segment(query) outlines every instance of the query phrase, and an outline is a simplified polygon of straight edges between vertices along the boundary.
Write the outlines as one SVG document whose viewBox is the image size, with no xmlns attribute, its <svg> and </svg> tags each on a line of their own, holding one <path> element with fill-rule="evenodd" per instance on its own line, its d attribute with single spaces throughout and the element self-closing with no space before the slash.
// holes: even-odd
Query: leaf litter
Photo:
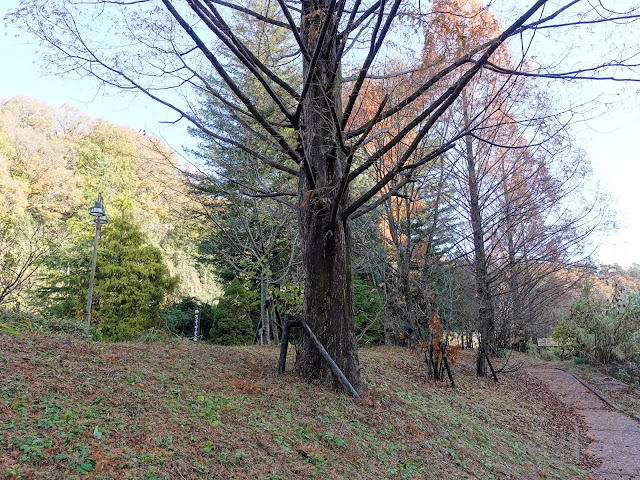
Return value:
<svg viewBox="0 0 640 480">
<path fill-rule="evenodd" d="M 359 354 L 365 388 L 362 402 L 320 384 L 306 382 L 290 372 L 277 376 L 278 349 L 274 347 L 224 347 L 179 340 L 143 343 L 90 343 L 38 333 L 22 338 L 0 334 L 0 477 L 11 479 L 62 479 L 85 478 L 116 479 L 444 479 L 584 479 L 588 465 L 576 465 L 577 417 L 539 384 L 518 372 L 501 376 L 501 384 L 473 376 L 474 353 L 462 351 L 454 370 L 457 390 L 444 383 L 426 382 L 424 363 L 416 352 L 396 347 L 362 348 Z"/>
</svg>

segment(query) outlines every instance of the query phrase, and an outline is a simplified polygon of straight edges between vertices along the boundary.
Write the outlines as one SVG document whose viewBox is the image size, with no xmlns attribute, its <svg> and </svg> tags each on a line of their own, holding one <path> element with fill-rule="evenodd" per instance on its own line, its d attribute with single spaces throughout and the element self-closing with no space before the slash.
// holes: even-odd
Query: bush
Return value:
<svg viewBox="0 0 640 480">
<path fill-rule="evenodd" d="M 531 355 L 536 358 L 541 358 L 540 351 L 538 345 L 532 342 L 528 342 L 527 345 L 526 351 Z"/>
<path fill-rule="evenodd" d="M 163 325 L 171 333 L 186 336 L 193 327 L 193 312 L 187 309 L 184 309 L 180 303 L 176 304 L 171 304 L 165 307 L 160 313 Z"/>
<path fill-rule="evenodd" d="M 571 309 L 571 315 L 561 321 L 552 333 L 552 337 L 558 341 L 563 349 L 575 357 L 586 358 L 592 363 L 603 364 L 638 359 L 638 345 L 640 341 L 640 293 L 629 296 L 624 302 L 621 296 L 621 292 L 616 288 L 611 299 L 604 302 L 593 302 L 581 297 L 575 300 Z"/>
<path fill-rule="evenodd" d="M 628 384 L 633 388 L 637 389 L 640 385 L 640 364 L 634 362 L 630 362 L 624 365 L 617 365 L 617 371 L 613 371 L 614 377 Z"/>
<path fill-rule="evenodd" d="M 176 335 L 189 336 L 193 336 L 193 331 L 195 310 L 199 309 L 200 332 L 204 339 L 210 338 L 210 331 L 213 324 L 213 307 L 209 304 L 205 303 L 201 304 L 194 297 L 185 297 L 178 302 L 167 306 L 161 312 L 161 317 L 164 325 L 168 331 Z"/>
<path fill-rule="evenodd" d="M 121 341 L 135 338 L 152 328 L 160 325 L 160 309 L 167 296 L 177 285 L 177 279 L 170 276 L 169 272 L 162 260 L 162 254 L 159 249 L 149 244 L 139 228 L 127 217 L 113 219 L 105 231 L 97 264 L 94 308 L 96 323 L 103 338 L 110 341 Z"/>
<path fill-rule="evenodd" d="M 84 324 L 83 322 L 73 318 L 63 317 L 62 318 L 53 316 L 42 319 L 41 324 L 43 330 L 55 334 L 71 336 L 84 339 L 88 339 L 92 336 L 84 329 Z"/>
<path fill-rule="evenodd" d="M 21 332 L 30 332 L 39 331 L 64 336 L 69 336 L 84 340 L 90 340 L 92 337 L 92 332 L 87 332 L 84 328 L 83 321 L 71 317 L 43 316 L 38 314 L 22 312 L 14 312 L 0 311 L 0 333 L 17 334 Z"/>
<path fill-rule="evenodd" d="M 4 333 L 12 335 L 17 335 L 25 331 L 33 331 L 38 329 L 39 320 L 36 316 L 27 313 L 10 311 L 0 310 L 0 333 Z"/>
<path fill-rule="evenodd" d="M 426 362 L 427 372 L 427 380 L 434 379 L 438 381 L 445 381 L 445 358 L 450 367 L 456 363 L 457 355 L 460 349 L 460 345 L 449 345 L 450 338 L 449 333 L 444 327 L 444 324 L 437 308 L 429 320 L 429 341 L 423 341 L 419 343 L 420 351 L 424 356 Z"/>
<path fill-rule="evenodd" d="M 544 349 L 539 349 L 539 354 L 542 359 L 546 361 L 557 361 L 562 359 L 558 350 L 554 348 L 542 348 Z"/>
<path fill-rule="evenodd" d="M 246 288 L 239 279 L 235 278 L 228 286 L 223 297 L 218 304 L 213 313 L 213 324 L 210 330 L 210 337 L 216 343 L 224 345 L 240 345 L 252 343 L 254 335 L 254 323 L 252 317 L 255 313 L 260 301 L 259 294 Z"/>
<path fill-rule="evenodd" d="M 160 330 L 153 328 L 148 330 L 134 340 L 138 342 L 153 343 L 172 343 L 176 341 L 175 337 L 168 334 L 166 330 Z"/>
</svg>

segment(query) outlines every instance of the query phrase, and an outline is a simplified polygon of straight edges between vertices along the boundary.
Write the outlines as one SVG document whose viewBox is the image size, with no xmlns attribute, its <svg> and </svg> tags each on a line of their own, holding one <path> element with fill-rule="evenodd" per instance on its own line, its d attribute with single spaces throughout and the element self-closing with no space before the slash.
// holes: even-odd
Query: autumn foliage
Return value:
<svg viewBox="0 0 640 480">
<path fill-rule="evenodd" d="M 419 343 L 419 350 L 424 356 L 427 367 L 427 380 L 445 381 L 445 359 L 451 367 L 455 364 L 460 347 L 459 345 L 450 345 L 449 332 L 445 330 L 443 322 L 437 309 L 431 316 L 429 322 L 429 329 L 431 340 Z"/>
</svg>

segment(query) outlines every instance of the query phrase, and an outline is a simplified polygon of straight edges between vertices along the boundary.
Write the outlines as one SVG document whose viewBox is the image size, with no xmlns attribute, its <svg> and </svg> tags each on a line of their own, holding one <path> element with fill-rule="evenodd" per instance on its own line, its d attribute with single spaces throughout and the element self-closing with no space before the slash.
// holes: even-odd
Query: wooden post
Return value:
<svg viewBox="0 0 640 480">
<path fill-rule="evenodd" d="M 499 382 L 493 367 L 488 355 L 488 354 L 485 353 L 485 357 L 488 365 L 491 371 L 493 378 L 496 383 L 500 383 Z"/>
<path fill-rule="evenodd" d="M 452 388 L 456 389 L 455 384 L 449 365 L 448 361 L 446 357 L 443 357 L 444 364 L 449 378 L 451 383 Z"/>
<path fill-rule="evenodd" d="M 427 354 L 427 350 L 425 350 L 424 353 L 426 368 L 426 378 L 427 382 L 429 382 L 432 376 L 431 364 L 430 363 L 429 358 Z"/>
<path fill-rule="evenodd" d="M 360 396 L 331 357 L 308 325 L 304 320 L 300 320 L 300 324 L 304 331 L 325 360 L 328 364 L 331 370 L 345 390 L 358 400 L 360 400 Z M 283 337 L 284 339 L 284 332 Z"/>
<path fill-rule="evenodd" d="M 281 347 L 279 362 L 278 373 L 284 373 L 286 368 L 286 362 L 288 346 L 289 334 L 290 323 L 291 315 L 285 313 L 282 332 Z"/>
<path fill-rule="evenodd" d="M 291 321 L 291 315 L 285 314 L 283 323 L 281 347 L 279 362 L 278 373 L 285 373 L 288 345 L 288 341 L 290 328 L 294 326 L 301 326 L 308 337 L 324 359 L 328 364 L 332 372 L 336 377 L 343 388 L 355 398 L 360 401 L 360 396 L 331 357 L 305 321 L 301 319 Z"/>
<path fill-rule="evenodd" d="M 96 217 L 96 229 L 94 238 L 93 249 L 93 254 L 91 268 L 90 272 L 89 287 L 84 320 L 84 328 L 87 332 L 89 330 L 91 318 L 92 297 L 94 286 L 94 280 L 96 268 L 98 242 L 100 237 L 101 226 L 101 222 L 100 217 Z"/>
</svg>

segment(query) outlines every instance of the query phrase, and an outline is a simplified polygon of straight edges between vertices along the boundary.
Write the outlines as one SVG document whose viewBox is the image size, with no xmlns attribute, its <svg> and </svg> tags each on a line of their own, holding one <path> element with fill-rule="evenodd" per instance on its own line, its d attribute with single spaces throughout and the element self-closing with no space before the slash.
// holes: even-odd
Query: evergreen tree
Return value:
<svg viewBox="0 0 640 480">
<path fill-rule="evenodd" d="M 382 303 L 379 294 L 374 286 L 362 279 L 359 274 L 354 272 L 353 277 L 354 299 L 355 321 L 356 337 L 359 344 L 377 344 L 379 345 L 384 343 L 384 327 L 382 319 Z"/>
<path fill-rule="evenodd" d="M 127 217 L 115 218 L 105 231 L 102 241 L 102 248 L 97 265 L 95 295 L 95 314 L 101 334 L 105 339 L 117 341 L 129 339 L 137 336 L 152 327 L 159 325 L 161 308 L 167 296 L 177 285 L 177 278 L 170 276 L 167 267 L 163 264 L 161 250 L 149 244 L 137 226 Z"/>
<path fill-rule="evenodd" d="M 167 305 L 161 312 L 161 316 L 164 326 L 172 333 L 185 336 L 193 336 L 195 310 L 199 309 L 199 322 L 200 324 L 199 333 L 204 339 L 208 339 L 213 322 L 213 309 L 211 305 L 207 303 L 199 303 L 197 299 L 193 297 L 183 297 L 180 301 Z"/>
<path fill-rule="evenodd" d="M 105 340 L 116 341 L 131 339 L 160 324 L 160 310 L 168 295 L 176 286 L 179 279 L 170 276 L 167 267 L 163 264 L 161 251 L 148 243 L 147 239 L 129 217 L 115 217 L 103 229 L 98 249 L 92 310 L 93 323 Z M 66 265 L 67 269 L 59 269 L 49 279 L 50 286 L 41 289 L 40 293 L 51 301 L 50 312 L 57 315 L 82 318 L 86 302 L 88 274 L 91 250 L 88 239 L 78 237 L 69 251 L 77 253 L 62 255 L 52 260 L 58 267 Z"/>
</svg>

